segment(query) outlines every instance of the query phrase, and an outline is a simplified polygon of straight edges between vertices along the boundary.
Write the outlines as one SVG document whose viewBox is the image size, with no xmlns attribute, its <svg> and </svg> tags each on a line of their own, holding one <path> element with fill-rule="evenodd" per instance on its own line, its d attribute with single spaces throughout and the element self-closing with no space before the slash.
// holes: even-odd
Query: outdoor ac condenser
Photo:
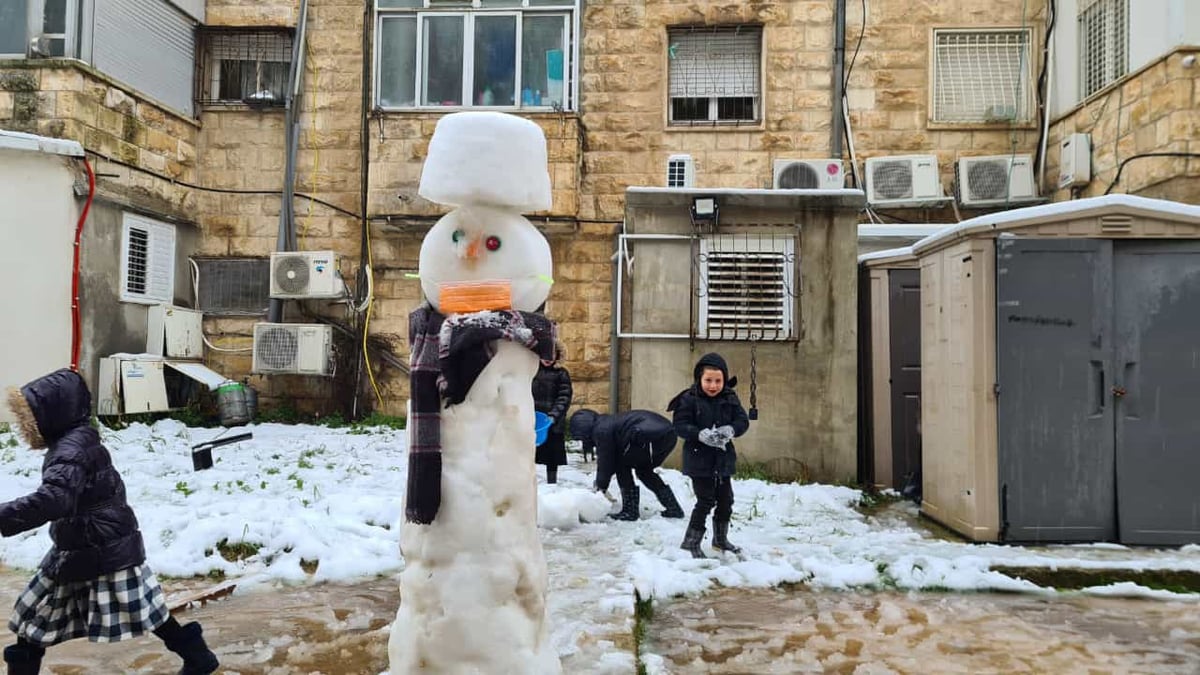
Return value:
<svg viewBox="0 0 1200 675">
<path fill-rule="evenodd" d="M 285 299 L 336 298 L 344 295 L 345 287 L 339 272 L 337 255 L 332 251 L 297 251 L 295 252 L 275 252 L 271 254 L 270 265 L 270 294 L 272 298 Z"/>
<path fill-rule="evenodd" d="M 910 155 L 867 158 L 865 170 L 868 202 L 873 206 L 889 206 L 898 207 L 916 205 L 933 200 L 943 199 L 937 157 L 932 155 Z"/>
<path fill-rule="evenodd" d="M 961 158 L 957 161 L 956 170 L 959 199 L 962 205 L 968 207 L 986 207 L 1033 201 L 1037 196 L 1034 178 L 1032 156 L 1025 154 Z"/>
<path fill-rule="evenodd" d="M 843 189 L 845 185 L 842 161 L 837 159 L 779 159 L 774 161 L 773 184 L 774 189 Z"/>
<path fill-rule="evenodd" d="M 293 374 L 326 376 L 332 374 L 332 327 L 324 324 L 288 324 L 263 322 L 254 325 L 252 371 L 257 374 Z"/>
</svg>

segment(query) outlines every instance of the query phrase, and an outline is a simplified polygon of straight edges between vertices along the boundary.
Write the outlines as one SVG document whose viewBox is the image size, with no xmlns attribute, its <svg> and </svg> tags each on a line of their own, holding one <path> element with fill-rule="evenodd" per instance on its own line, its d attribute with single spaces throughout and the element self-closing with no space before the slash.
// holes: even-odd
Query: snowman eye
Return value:
<svg viewBox="0 0 1200 675">
<path fill-rule="evenodd" d="M 488 237 L 485 242 L 486 248 L 490 251 L 497 251 L 501 246 L 501 239 L 493 235 Z"/>
<path fill-rule="evenodd" d="M 452 237 L 452 243 L 458 243 L 462 238 L 465 234 L 463 230 L 459 229 L 453 232 Z"/>
</svg>

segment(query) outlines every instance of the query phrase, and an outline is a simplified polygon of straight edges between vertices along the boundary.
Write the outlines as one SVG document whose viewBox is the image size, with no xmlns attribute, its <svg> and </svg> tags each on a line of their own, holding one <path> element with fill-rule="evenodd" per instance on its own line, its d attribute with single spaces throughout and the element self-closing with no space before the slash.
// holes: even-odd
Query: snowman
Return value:
<svg viewBox="0 0 1200 675">
<path fill-rule="evenodd" d="M 443 117 L 435 128 L 418 191 L 427 200 L 456 207 L 431 228 L 420 249 L 419 278 L 426 302 L 410 315 L 411 386 L 406 517 L 400 535 L 405 567 L 400 577 L 401 601 L 389 640 L 390 674 L 429 673 L 562 673 L 559 659 L 549 640 L 545 618 L 546 566 L 537 528 L 534 411 L 531 386 L 540 358 L 553 358 L 554 326 L 538 311 L 546 301 L 553 280 L 549 243 L 520 213 L 550 208 L 551 194 L 545 138 L 539 126 L 527 120 L 498 112 L 460 112 Z"/>
</svg>

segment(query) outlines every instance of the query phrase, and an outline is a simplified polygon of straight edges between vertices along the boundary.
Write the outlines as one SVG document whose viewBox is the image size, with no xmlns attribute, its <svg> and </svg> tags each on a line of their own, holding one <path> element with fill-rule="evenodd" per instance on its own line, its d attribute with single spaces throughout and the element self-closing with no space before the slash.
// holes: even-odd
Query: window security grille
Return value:
<svg viewBox="0 0 1200 675">
<path fill-rule="evenodd" d="M 253 316 L 265 314 L 269 306 L 270 274 L 270 260 L 265 258 L 199 258 L 194 259 L 199 269 L 198 294 L 198 308 L 207 315 L 228 315 Z"/>
<path fill-rule="evenodd" d="M 286 91 L 292 54 L 292 33 L 287 30 L 231 29 L 204 28 L 200 30 L 198 43 L 200 52 L 196 60 L 197 103 L 203 105 L 249 105 L 267 107 L 283 107 L 286 102 Z"/>
<path fill-rule="evenodd" d="M 672 188 L 688 188 L 693 187 L 694 181 L 694 168 L 693 159 L 688 155 L 673 155 L 668 159 L 667 172 L 667 187 Z"/>
<path fill-rule="evenodd" d="M 136 215 L 126 213 L 123 220 L 120 298 L 123 301 L 147 304 L 170 303 L 174 300 L 175 230 L 173 226 Z"/>
<path fill-rule="evenodd" d="M 1030 76 L 1032 70 L 1030 46 L 1030 32 L 1026 30 L 988 30 L 984 31 L 936 30 L 934 36 L 933 121 L 941 123 L 974 123 L 1023 122 L 1032 119 Z"/>
<path fill-rule="evenodd" d="M 795 298 L 798 294 L 795 278 L 795 240 L 793 236 L 719 235 L 701 239 L 698 336 L 708 339 L 745 340 L 749 339 L 784 340 L 793 336 Z"/>
<path fill-rule="evenodd" d="M 757 26 L 672 28 L 668 33 L 669 95 L 670 123 L 683 125 L 748 122 L 758 121 L 760 113 L 762 28 Z"/>
<path fill-rule="evenodd" d="M 1080 97 L 1086 98 L 1124 76 L 1128 69 L 1128 18 L 1129 0 L 1085 0 L 1079 5 L 1078 18 L 1078 37 L 1080 49 Z"/>
</svg>

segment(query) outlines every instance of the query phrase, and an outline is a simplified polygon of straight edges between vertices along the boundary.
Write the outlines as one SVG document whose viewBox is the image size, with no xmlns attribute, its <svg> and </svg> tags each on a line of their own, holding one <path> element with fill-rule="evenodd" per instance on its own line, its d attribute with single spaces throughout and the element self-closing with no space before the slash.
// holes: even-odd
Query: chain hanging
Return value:
<svg viewBox="0 0 1200 675">
<path fill-rule="evenodd" d="M 757 399 L 757 385 L 756 350 L 759 337 L 756 333 L 750 336 L 751 347 L 750 356 L 750 408 L 748 412 L 748 419 L 753 420 L 758 420 Z"/>
</svg>

